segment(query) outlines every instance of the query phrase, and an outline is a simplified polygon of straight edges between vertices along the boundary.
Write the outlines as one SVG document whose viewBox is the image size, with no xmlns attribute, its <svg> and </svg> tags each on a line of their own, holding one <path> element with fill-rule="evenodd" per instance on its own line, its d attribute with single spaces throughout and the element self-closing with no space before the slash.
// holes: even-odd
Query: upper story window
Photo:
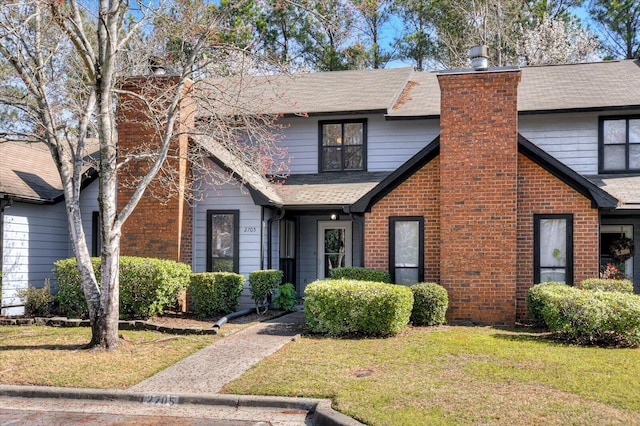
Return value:
<svg viewBox="0 0 640 426">
<path fill-rule="evenodd" d="M 600 173 L 615 172 L 640 172 L 640 116 L 631 117 L 601 118 L 599 130 L 600 150 Z"/>
<path fill-rule="evenodd" d="M 362 171 L 366 169 L 366 119 L 359 119 L 357 120 L 325 121 L 319 122 L 319 134 L 320 144 L 319 167 L 321 172 L 336 171 Z"/>
</svg>

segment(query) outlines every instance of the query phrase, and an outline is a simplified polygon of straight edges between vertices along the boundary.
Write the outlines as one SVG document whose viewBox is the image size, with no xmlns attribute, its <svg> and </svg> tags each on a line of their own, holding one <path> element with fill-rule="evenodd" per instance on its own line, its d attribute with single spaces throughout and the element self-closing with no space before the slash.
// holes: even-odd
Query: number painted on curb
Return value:
<svg viewBox="0 0 640 426">
<path fill-rule="evenodd" d="M 142 404 L 156 405 L 173 406 L 179 404 L 179 397 L 172 395 L 145 395 L 144 394 Z"/>
</svg>

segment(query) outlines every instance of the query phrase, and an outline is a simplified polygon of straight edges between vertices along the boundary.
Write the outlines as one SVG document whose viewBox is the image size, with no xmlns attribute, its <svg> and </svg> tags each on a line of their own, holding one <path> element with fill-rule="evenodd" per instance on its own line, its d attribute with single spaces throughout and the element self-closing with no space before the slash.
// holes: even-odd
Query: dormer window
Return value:
<svg viewBox="0 0 640 426">
<path fill-rule="evenodd" d="M 320 171 L 324 172 L 341 171 L 362 171 L 366 169 L 366 119 L 359 119 L 357 120 L 323 121 L 319 122 L 319 140 L 320 146 L 319 165 Z"/>
<path fill-rule="evenodd" d="M 631 117 L 601 118 L 599 123 L 600 157 L 600 173 L 607 173 L 640 172 L 640 116 Z"/>
</svg>

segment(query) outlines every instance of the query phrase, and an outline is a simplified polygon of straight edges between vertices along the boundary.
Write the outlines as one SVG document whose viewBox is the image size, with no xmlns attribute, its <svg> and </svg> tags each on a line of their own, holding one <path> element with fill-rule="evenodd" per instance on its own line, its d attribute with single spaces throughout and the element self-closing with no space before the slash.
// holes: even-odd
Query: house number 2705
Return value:
<svg viewBox="0 0 640 426">
<path fill-rule="evenodd" d="M 244 233 L 256 233 L 257 231 L 257 227 L 244 227 L 243 230 Z"/>
</svg>

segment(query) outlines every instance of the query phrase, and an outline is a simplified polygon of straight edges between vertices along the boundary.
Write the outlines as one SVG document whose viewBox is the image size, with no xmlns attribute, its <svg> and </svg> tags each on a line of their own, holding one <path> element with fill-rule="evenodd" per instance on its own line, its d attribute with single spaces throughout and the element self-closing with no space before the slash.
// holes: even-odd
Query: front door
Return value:
<svg viewBox="0 0 640 426">
<path fill-rule="evenodd" d="M 611 252 L 611 246 L 621 238 L 629 238 L 633 239 L 633 225 L 601 225 L 600 246 L 600 259 L 601 267 L 606 267 L 606 265 L 610 263 L 616 266 L 625 277 L 633 281 L 633 256 L 623 262 L 619 263 L 615 261 Z"/>
<path fill-rule="evenodd" d="M 318 221 L 318 279 L 330 278 L 330 271 L 334 268 L 341 267 L 352 266 L 352 223 L 349 221 Z"/>
</svg>

